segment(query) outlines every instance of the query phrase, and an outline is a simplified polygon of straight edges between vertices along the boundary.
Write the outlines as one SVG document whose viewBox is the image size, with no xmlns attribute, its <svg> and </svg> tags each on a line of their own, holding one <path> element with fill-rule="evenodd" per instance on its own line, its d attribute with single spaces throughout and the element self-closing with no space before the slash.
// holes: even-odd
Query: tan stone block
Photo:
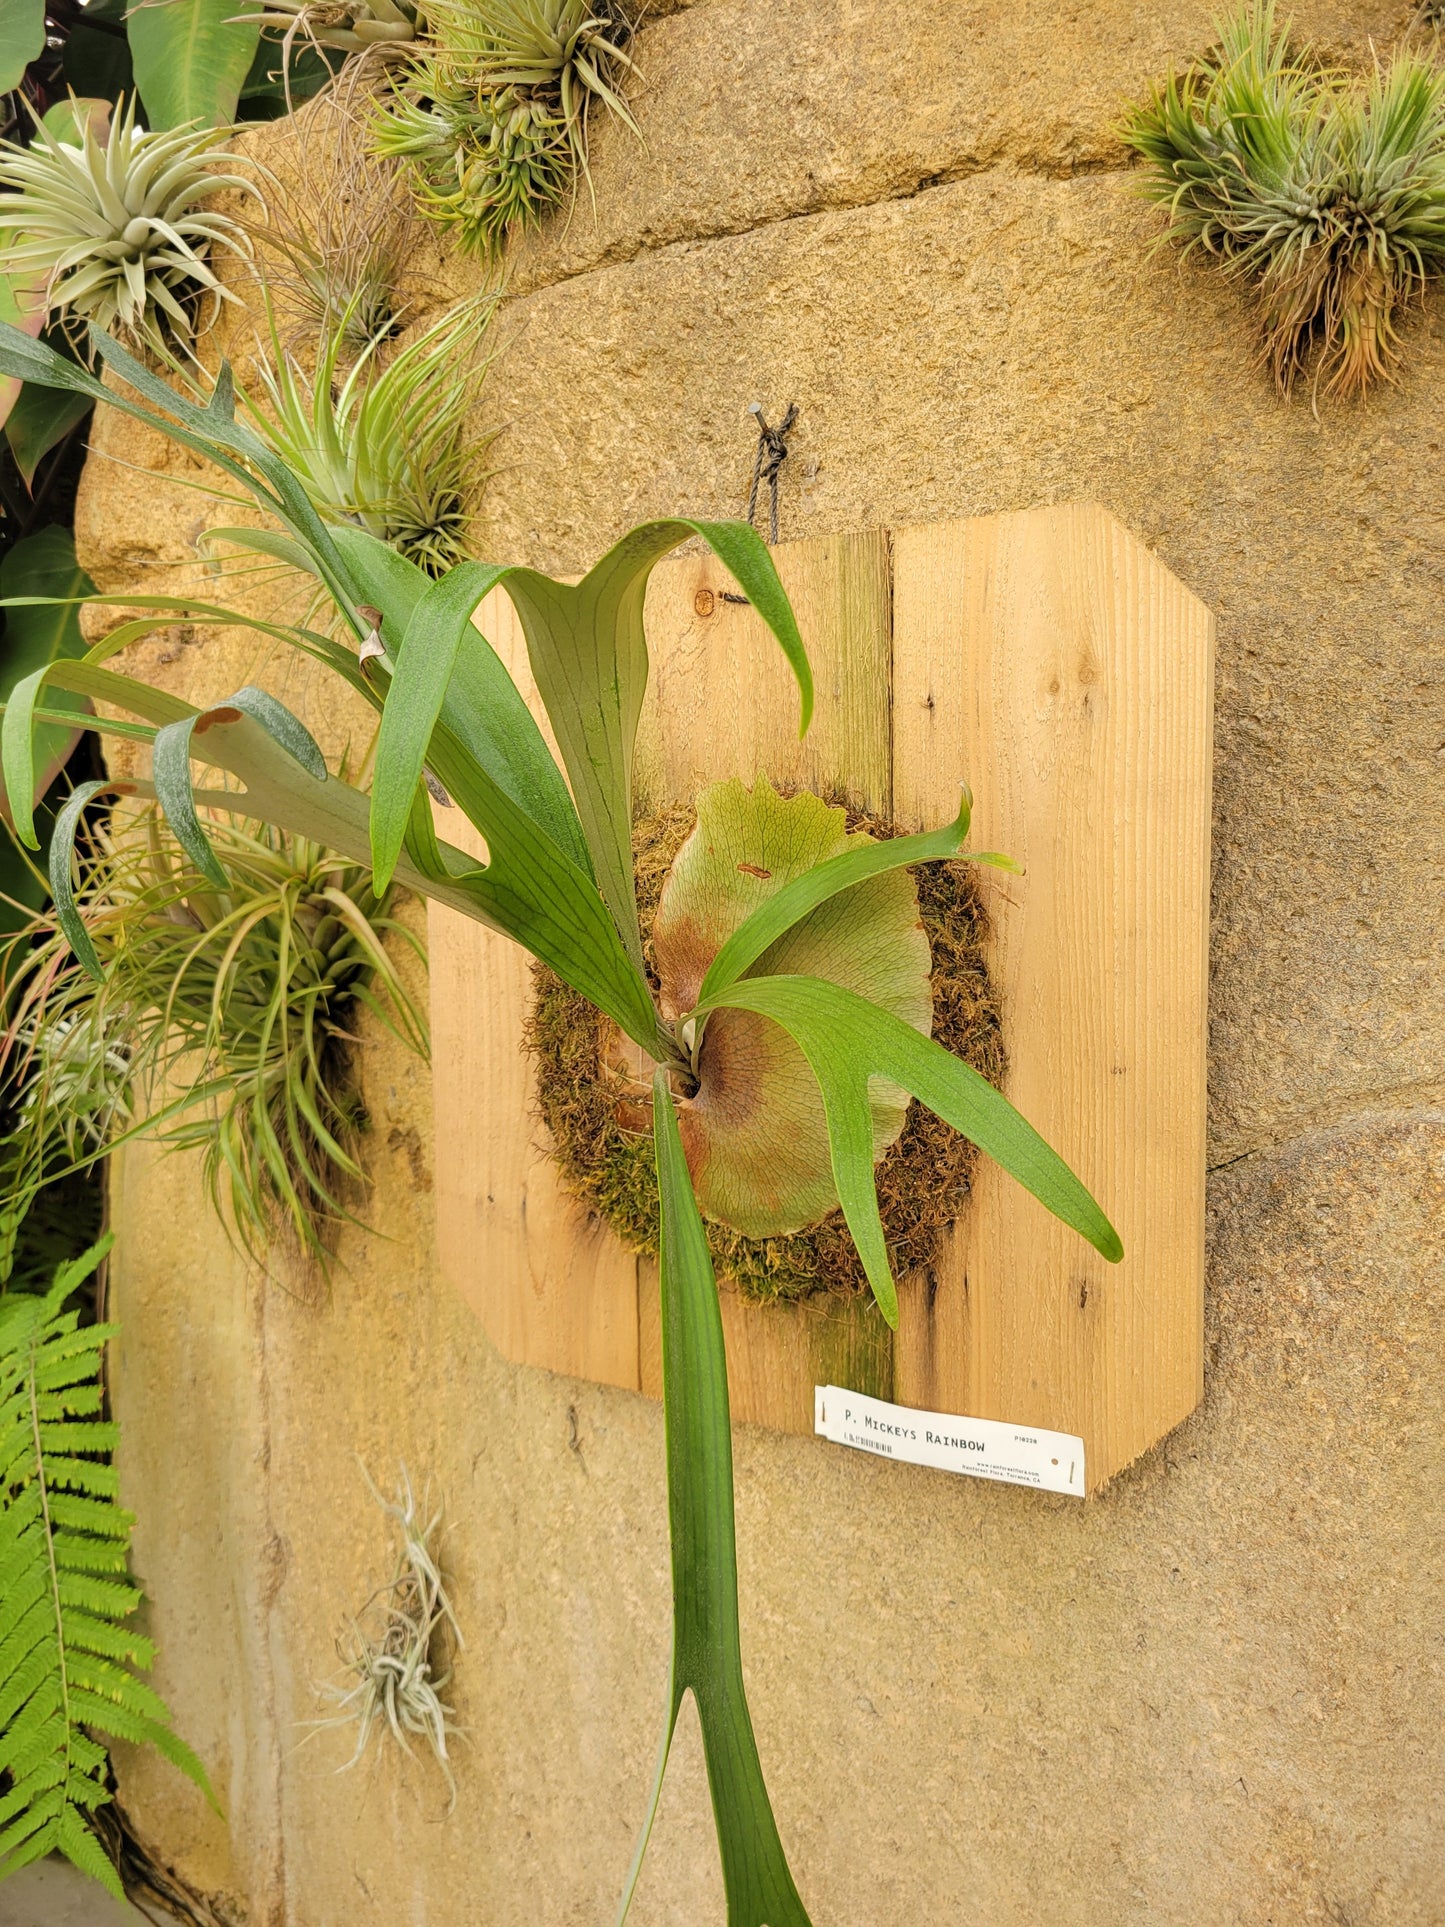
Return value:
<svg viewBox="0 0 1445 1927">
<path fill-rule="evenodd" d="M 648 15 L 633 51 L 641 75 L 627 89 L 643 140 L 602 112 L 591 116 L 594 198 L 584 188 L 570 217 L 559 215 L 510 251 L 510 283 L 517 292 L 676 242 L 737 233 L 803 213 L 876 203 L 998 166 L 1055 177 L 1119 164 L 1126 154 L 1115 130 L 1123 105 L 1212 44 L 1218 8 L 1209 0 L 1170 0 L 1156 7 L 1019 1 L 881 0 L 709 0 L 655 24 Z M 1310 0 L 1290 10 L 1301 33 L 1338 57 L 1365 62 L 1403 30 L 1412 10 L 1400 0 Z"/>
</svg>

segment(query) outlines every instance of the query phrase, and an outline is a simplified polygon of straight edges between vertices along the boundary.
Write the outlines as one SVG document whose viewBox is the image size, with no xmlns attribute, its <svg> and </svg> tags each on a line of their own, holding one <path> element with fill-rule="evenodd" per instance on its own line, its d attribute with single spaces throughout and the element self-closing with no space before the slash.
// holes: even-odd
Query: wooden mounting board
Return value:
<svg viewBox="0 0 1445 1927">
<path fill-rule="evenodd" d="M 722 1289 L 734 1418 L 810 1433 L 815 1384 L 832 1382 L 919 1407 L 1048 1427 L 1083 1436 L 1091 1491 L 1178 1423 L 1201 1397 L 1206 1025 L 1213 625 L 1208 610 L 1107 511 L 1079 505 L 783 545 L 774 552 L 815 668 L 819 707 L 808 739 L 798 742 L 796 693 L 777 647 L 712 556 L 685 554 L 658 566 L 646 602 L 654 670 L 639 752 L 638 789 L 651 802 L 691 798 L 702 785 L 731 775 L 841 785 L 866 804 L 923 827 L 948 820 L 965 778 L 975 792 L 974 847 L 1005 850 L 1026 866 L 1022 877 L 980 872 L 992 920 L 990 960 L 1003 996 L 1009 1095 L 1091 1186 L 1122 1233 L 1125 1261 L 1111 1268 L 984 1159 L 969 1210 L 930 1266 L 901 1281 L 901 1330 L 891 1335 L 869 1303 L 828 1299 L 765 1311 Z M 507 1358 L 658 1395 L 660 1363 L 656 1276 L 565 1193 L 549 1160 L 521 1041 L 529 962 L 515 946 L 433 904 L 430 932 L 440 1262 Z M 500 592 L 479 610 L 478 622 L 536 707 L 520 626 Z M 454 811 L 438 827 L 461 843 Z"/>
</svg>

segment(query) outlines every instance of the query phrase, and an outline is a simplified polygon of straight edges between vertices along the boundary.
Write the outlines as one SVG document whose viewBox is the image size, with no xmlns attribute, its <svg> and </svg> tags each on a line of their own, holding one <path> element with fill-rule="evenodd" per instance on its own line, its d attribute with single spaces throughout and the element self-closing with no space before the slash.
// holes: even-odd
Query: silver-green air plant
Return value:
<svg viewBox="0 0 1445 1927">
<path fill-rule="evenodd" d="M 626 50 L 629 27 L 619 12 L 578 0 L 437 0 L 426 12 L 431 43 L 409 71 L 393 76 L 393 97 L 379 109 L 372 127 L 376 153 L 402 160 L 409 170 L 420 211 L 470 252 L 493 259 L 509 234 L 520 231 L 563 202 L 587 167 L 587 127 L 590 108 L 597 103 L 637 130 L 621 91 L 622 76 L 634 66 Z"/>
<path fill-rule="evenodd" d="M 398 1542 L 391 1577 L 368 1598 L 338 1641 L 342 1676 L 322 1684 L 321 1697 L 338 1709 L 317 1726 L 354 1728 L 354 1748 L 339 1771 L 351 1770 L 364 1759 L 374 1735 L 388 1737 L 409 1754 L 413 1738 L 422 1740 L 443 1772 L 455 1806 L 456 1791 L 447 1744 L 457 1727 L 445 1694 L 452 1678 L 443 1648 L 464 1644 L 446 1589 L 438 1546 L 442 1512 L 419 1507 L 404 1462 L 395 1496 L 387 1501 L 367 1477 L 370 1492 L 393 1524 Z"/>
<path fill-rule="evenodd" d="M 389 324 L 368 339 L 348 367 L 345 360 L 356 330 L 351 307 L 330 317 L 320 332 L 314 365 L 308 368 L 282 343 L 273 308 L 268 310 L 268 332 L 243 401 L 255 431 L 301 482 L 314 506 L 327 521 L 362 527 L 434 576 L 464 558 L 468 507 L 485 476 L 484 456 L 491 437 L 480 431 L 474 418 L 489 361 L 483 346 L 495 299 L 485 296 L 468 299 L 452 307 L 399 348 L 391 345 Z"/>
<path fill-rule="evenodd" d="M 590 107 L 599 102 L 636 131 L 636 125 L 620 93 L 621 78 L 634 64 L 626 51 L 628 23 L 613 7 L 589 5 L 589 0 L 432 0 L 427 11 L 428 27 L 449 61 L 480 93 L 493 94 L 516 88 L 554 100 L 576 163 L 585 168 L 587 123 Z"/>
<path fill-rule="evenodd" d="M 85 393 L 154 424 L 247 488 L 279 528 L 254 531 L 253 545 L 311 570 L 351 638 L 292 629 L 289 640 L 380 713 L 370 794 L 332 774 L 303 724 L 268 693 L 249 687 L 203 711 L 106 666 L 106 644 L 80 662 L 55 662 L 16 686 L 0 726 L 0 755 L 20 837 L 34 847 L 32 730 L 49 719 L 48 686 L 90 695 L 105 712 L 95 725 L 151 744 L 152 791 L 191 861 L 208 875 L 224 875 L 197 811 L 237 806 L 233 791 L 195 785 L 194 764 L 245 786 L 244 810 L 372 866 L 378 891 L 396 881 L 517 942 L 599 1010 L 653 1070 L 647 1082 L 659 1207 L 662 1358 L 673 1579 L 673 1661 L 663 1746 L 621 1912 L 627 1914 L 679 1709 L 690 1692 L 698 1709 L 732 1927 L 808 1927 L 771 1809 L 748 1710 L 742 1667 L 726 1363 L 717 1285 L 684 1138 L 714 1050 L 727 1051 L 737 1018 L 791 1056 L 790 1097 L 770 1128 L 773 1146 L 790 1145 L 805 1101 L 816 1168 L 794 1194 L 841 1207 L 882 1319 L 896 1326 L 899 1307 L 875 1185 L 875 1158 L 910 1096 L 977 1145 L 1110 1261 L 1122 1256 L 1119 1237 L 1083 1183 L 991 1084 L 926 1034 L 927 982 L 919 970 L 877 1001 L 850 942 L 850 892 L 912 866 L 965 856 L 969 809 L 940 829 L 873 842 L 825 823 L 801 862 L 789 818 L 758 797 L 760 850 L 741 853 L 707 946 L 677 971 L 665 1003 L 647 973 L 633 861 L 633 757 L 648 675 L 644 593 L 653 565 L 684 541 L 699 537 L 727 567 L 792 668 L 806 730 L 814 693 L 806 649 L 768 550 L 748 525 L 677 518 L 636 528 L 575 583 L 522 567 L 462 561 L 434 581 L 361 526 L 323 522 L 299 478 L 234 412 L 234 388 L 224 367 L 203 406 L 181 399 L 117 343 L 94 337 L 117 390 L 14 329 L 0 329 L 0 373 Z M 494 588 L 512 600 L 557 753 L 472 614 Z M 59 816 L 49 862 L 58 915 L 85 963 L 99 968 L 71 898 L 71 850 L 81 811 L 102 785 L 84 784 Z M 487 846 L 486 863 L 439 838 L 426 782 L 430 773 Z M 744 1145 L 736 1182 L 713 1199 L 724 1212 L 749 1190 Z M 708 896 L 711 853 L 701 838 L 691 854 L 698 890 Z"/>
<path fill-rule="evenodd" d="M 262 11 L 234 15 L 237 22 L 256 23 L 282 36 L 283 57 L 288 64 L 297 41 L 352 55 L 364 55 L 384 59 L 406 55 L 418 37 L 417 7 L 392 0 L 267 0 Z"/>
<path fill-rule="evenodd" d="M 207 878 L 178 852 L 151 809 L 102 836 L 83 868 L 77 911 L 99 975 L 76 967 L 69 943 L 49 912 L 17 935 L 0 959 L 9 1023 L 0 1037 L 0 1069 L 12 1097 L 13 1129 L 0 1150 L 7 1191 L 32 1194 L 64 1168 L 83 1168 L 118 1143 L 145 1134 L 169 1148 L 198 1150 L 212 1203 L 245 1248 L 258 1258 L 279 1234 L 325 1267 L 334 1225 L 353 1214 L 346 1199 L 365 1179 L 357 1154 L 362 1117 L 354 1061 L 356 1023 L 366 1010 L 415 1050 L 426 1049 L 425 1023 L 386 946 L 417 947 L 417 938 L 396 920 L 390 896 L 375 897 L 366 868 L 272 827 L 220 818 L 212 831 L 226 869 Z"/>
<path fill-rule="evenodd" d="M 1360 79 L 1323 67 L 1292 49 L 1289 25 L 1277 26 L 1272 0 L 1223 21 L 1217 50 L 1181 75 L 1172 75 L 1125 119 L 1123 136 L 1147 162 L 1145 192 L 1168 210 L 1167 236 L 1212 256 L 1249 287 L 1260 322 L 1262 358 L 1284 394 L 1312 364 L 1316 386 L 1344 395 L 1358 394 L 1399 365 L 1401 317 L 1445 267 L 1445 71 L 1407 51 Z"/>
<path fill-rule="evenodd" d="M 217 277 L 210 258 L 218 248 L 245 254 L 247 241 L 238 220 L 205 204 L 225 188 L 255 194 L 252 182 L 224 167 L 217 152 L 228 131 L 187 127 L 151 132 L 137 125 L 134 96 L 107 126 L 103 114 L 79 113 L 76 139 L 62 139 L 42 124 L 28 146 L 0 145 L 0 234 L 6 235 L 5 272 L 43 285 L 47 311 L 82 324 L 90 323 L 155 352 L 187 347 L 224 300 L 234 298 Z"/>
<path fill-rule="evenodd" d="M 525 229 L 564 201 L 575 179 L 575 162 L 562 121 L 547 100 L 509 88 L 492 95 L 458 91 L 435 63 L 429 63 L 425 83 L 412 92 L 398 92 L 373 125 L 373 144 L 377 158 L 398 160 L 407 168 L 418 210 L 436 228 L 450 235 L 463 251 L 488 261 L 496 258 L 507 236 Z"/>
</svg>

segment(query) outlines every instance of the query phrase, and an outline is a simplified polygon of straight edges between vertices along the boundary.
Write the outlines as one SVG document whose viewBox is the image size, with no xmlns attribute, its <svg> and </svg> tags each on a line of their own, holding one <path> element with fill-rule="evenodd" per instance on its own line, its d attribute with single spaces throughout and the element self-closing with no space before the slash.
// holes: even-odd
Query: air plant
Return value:
<svg viewBox="0 0 1445 1927">
<path fill-rule="evenodd" d="M 371 1595 L 337 1643 L 344 1670 L 341 1678 L 323 1683 L 321 1696 L 340 1710 L 315 1724 L 319 1727 L 355 1727 L 355 1749 L 338 1771 L 352 1770 L 365 1756 L 374 1734 L 389 1735 L 408 1754 L 411 1736 L 423 1739 L 444 1774 L 454 1807 L 457 1793 L 447 1750 L 448 1737 L 457 1727 L 444 1695 L 451 1679 L 442 1648 L 450 1641 L 459 1649 L 465 1644 L 447 1594 L 436 1547 L 442 1514 L 439 1508 L 428 1517 L 418 1507 L 404 1462 L 395 1498 L 387 1501 L 367 1476 L 367 1487 L 394 1525 L 399 1543 L 391 1578 Z"/>
<path fill-rule="evenodd" d="M 285 59 L 289 60 L 296 41 L 345 53 L 385 58 L 408 52 L 418 36 L 417 8 L 403 0 L 266 0 L 263 11 L 232 16 L 237 22 L 254 23 L 281 34 Z"/>
<path fill-rule="evenodd" d="M 419 233 L 416 211 L 398 165 L 376 159 L 368 149 L 363 125 L 349 112 L 339 108 L 321 121 L 287 122 L 293 132 L 283 151 L 273 155 L 266 223 L 254 231 L 262 284 L 300 325 L 300 330 L 287 329 L 287 340 L 303 329 L 310 341 L 340 330 L 340 358 L 351 361 L 397 332 L 426 291 L 411 263 Z"/>
<path fill-rule="evenodd" d="M 636 125 L 620 93 L 621 75 L 635 66 L 625 50 L 628 24 L 606 0 L 598 7 L 585 0 L 430 0 L 427 10 L 428 27 L 450 64 L 483 95 L 523 88 L 555 100 L 576 165 L 586 167 L 586 122 L 591 103 L 598 101 L 636 131 Z"/>
<path fill-rule="evenodd" d="M 576 173 L 564 125 L 546 100 L 509 88 L 494 96 L 455 89 L 433 63 L 415 92 L 398 92 L 373 125 L 373 146 L 378 159 L 396 159 L 408 168 L 418 211 L 438 229 L 452 234 L 465 252 L 492 261 L 509 234 L 522 231 L 564 200 Z"/>
<path fill-rule="evenodd" d="M 598 101 L 636 131 L 636 124 L 620 92 L 622 73 L 634 66 L 625 49 L 629 26 L 614 7 L 571 0 L 436 0 L 426 11 L 431 43 L 407 73 L 394 75 L 392 98 L 377 112 L 372 129 L 375 152 L 407 163 L 420 211 L 472 252 L 492 259 L 508 235 L 533 224 L 564 200 L 579 173 L 587 172 L 587 125 L 590 106 Z"/>
<path fill-rule="evenodd" d="M 43 279 L 46 311 L 92 324 L 154 351 L 187 346 L 223 300 L 236 299 L 215 275 L 208 257 L 218 247 L 245 255 L 247 242 L 237 219 L 201 204 L 226 188 L 256 193 L 244 176 L 218 168 L 216 150 L 228 130 L 187 127 L 151 132 L 137 125 L 134 95 L 108 129 L 101 113 L 77 114 L 77 140 L 65 140 L 41 124 L 29 146 L 0 143 L 0 227 L 13 237 L 4 255 L 9 276 Z"/>
<path fill-rule="evenodd" d="M 361 867 L 282 830 L 221 819 L 214 830 L 227 870 L 207 878 L 178 856 L 151 810 L 104 835 L 85 865 L 77 914 L 101 976 L 75 968 L 69 943 L 49 911 L 13 941 L 0 962 L 11 1018 L 0 1038 L 0 1069 L 11 1097 L 7 1188 L 32 1194 L 66 1168 L 84 1168 L 117 1142 L 144 1133 L 172 1148 L 200 1149 L 212 1202 L 253 1255 L 284 1227 L 302 1251 L 325 1264 L 330 1228 L 348 1212 L 343 1192 L 363 1178 L 355 1153 L 361 1114 L 352 1058 L 356 1018 L 366 1008 L 415 1049 L 425 1049 L 425 1026 L 385 949 L 388 938 L 418 948 Z"/>
<path fill-rule="evenodd" d="M 841 1207 L 882 1318 L 896 1326 L 899 1305 L 875 1188 L 874 1160 L 911 1096 L 997 1161 L 1110 1262 L 1123 1255 L 1119 1237 L 1082 1182 L 987 1080 L 928 1036 L 928 984 L 921 950 L 905 983 L 886 957 L 861 958 L 849 914 L 857 892 L 910 867 L 964 856 L 970 809 L 935 831 L 876 841 L 828 829 L 805 846 L 768 828 L 774 814 L 760 794 L 754 827 L 733 853 L 696 840 L 689 860 L 703 918 L 657 988 L 647 974 L 633 863 L 633 756 L 648 672 L 644 592 L 654 564 L 682 542 L 699 536 L 727 567 L 792 668 L 806 730 L 814 693 L 806 650 L 769 553 L 750 526 L 676 518 L 632 530 L 578 582 L 557 581 L 529 568 L 462 561 L 435 581 L 361 526 L 323 522 L 298 476 L 234 413 L 231 374 L 224 366 L 203 406 L 184 400 L 113 340 L 92 336 L 117 390 L 14 329 L 0 329 L 0 373 L 88 394 L 148 422 L 218 466 L 282 526 L 232 536 L 312 571 L 356 643 L 293 628 L 288 639 L 380 712 L 370 794 L 332 774 L 303 724 L 270 694 L 250 686 L 203 711 L 105 666 L 105 643 L 80 662 L 52 662 L 16 686 L 0 728 L 0 752 L 19 837 L 34 848 L 32 729 L 50 718 L 46 687 L 88 693 L 104 711 L 95 725 L 150 744 L 153 793 L 192 864 L 222 889 L 225 874 L 197 810 L 237 809 L 371 865 L 378 892 L 398 882 L 516 941 L 609 1019 L 646 1071 L 659 1208 L 662 1359 L 673 1578 L 673 1670 L 659 1768 L 621 1910 L 628 1911 L 682 1698 L 692 1692 L 701 1725 L 732 1927 L 808 1927 L 768 1800 L 746 1698 L 741 1657 L 727 1378 L 718 1290 L 684 1136 L 705 1155 L 713 1141 L 701 1097 L 740 1035 L 762 1045 L 761 1065 L 786 1064 L 785 1095 L 735 1055 L 753 1142 L 795 1151 L 805 1138 L 812 1169 L 790 1171 L 790 1189 L 812 1209 Z M 471 618 L 485 595 L 500 587 L 515 605 L 557 757 L 520 691 Z M 81 785 L 58 819 L 49 862 L 57 917 L 86 969 L 104 972 L 72 895 L 71 862 L 77 824 L 99 781 Z M 428 774 L 486 842 L 485 863 L 437 837 Z M 760 1161 L 745 1144 L 714 1209 L 748 1206 Z M 245 789 L 194 788 L 193 762 Z"/>
<path fill-rule="evenodd" d="M 1272 0 L 1222 23 L 1218 52 L 1168 80 L 1127 117 L 1123 136 L 1149 163 L 1145 192 L 1168 209 L 1168 236 L 1214 256 L 1252 289 L 1262 328 L 1261 357 L 1286 395 L 1311 359 L 1326 391 L 1357 394 L 1399 365 L 1399 317 L 1445 267 L 1445 72 L 1407 52 L 1359 82 L 1292 54 L 1288 26 L 1277 28 Z"/>
<path fill-rule="evenodd" d="M 336 314 L 322 330 L 314 368 L 308 371 L 281 342 L 273 308 L 268 301 L 269 354 L 257 358 L 254 388 L 242 397 L 256 434 L 287 464 L 325 520 L 362 527 L 434 576 L 463 558 L 469 500 L 484 478 L 483 459 L 491 436 L 479 434 L 472 418 L 489 363 L 480 350 L 496 301 L 486 295 L 459 302 L 399 350 L 386 355 L 390 326 L 370 336 L 349 368 L 342 361 L 355 331 L 353 307 Z"/>
</svg>

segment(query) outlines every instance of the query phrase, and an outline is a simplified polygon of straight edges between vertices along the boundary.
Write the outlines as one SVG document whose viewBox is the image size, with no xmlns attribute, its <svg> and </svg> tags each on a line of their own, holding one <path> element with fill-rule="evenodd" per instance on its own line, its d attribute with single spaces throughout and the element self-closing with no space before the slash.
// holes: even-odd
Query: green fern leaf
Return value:
<svg viewBox="0 0 1445 1927">
<path fill-rule="evenodd" d="M 141 1599 L 126 1577 L 132 1515 L 120 1506 L 113 1464 L 117 1428 L 101 1416 L 100 1357 L 113 1326 L 79 1327 L 79 1313 L 63 1310 L 65 1301 L 105 1254 L 109 1239 L 59 1271 L 48 1294 L 0 1297 L 0 1775 L 0 1881 L 46 1853 L 58 1851 L 119 1897 L 121 1885 L 86 1816 L 109 1800 L 106 1751 L 85 1729 L 156 1747 L 214 1799 L 201 1762 L 171 1733 L 166 1705 L 131 1669 L 150 1666 L 154 1647 L 124 1624 Z"/>
</svg>

